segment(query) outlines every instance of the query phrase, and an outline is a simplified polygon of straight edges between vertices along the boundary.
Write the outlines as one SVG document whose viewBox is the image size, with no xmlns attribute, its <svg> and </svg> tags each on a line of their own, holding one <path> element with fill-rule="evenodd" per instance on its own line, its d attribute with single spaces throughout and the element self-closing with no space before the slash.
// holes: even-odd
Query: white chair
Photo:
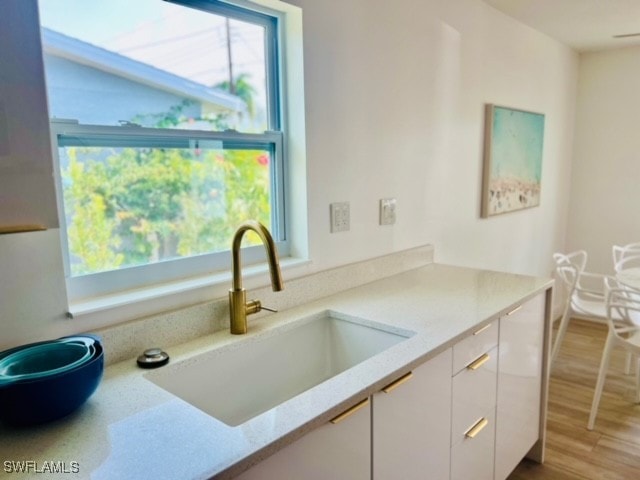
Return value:
<svg viewBox="0 0 640 480">
<path fill-rule="evenodd" d="M 636 243 L 631 243 L 623 246 L 615 245 L 612 248 L 613 262 L 614 270 L 616 273 L 633 268 L 640 268 L 640 242 Z"/>
<path fill-rule="evenodd" d="M 572 265 L 576 267 L 579 272 L 583 272 L 585 270 L 588 257 L 586 250 L 579 250 L 566 254 L 557 252 L 553 254 L 554 261 L 556 262 L 556 265 Z"/>
<path fill-rule="evenodd" d="M 608 334 L 603 353 L 589 418 L 587 429 L 593 430 L 613 347 L 618 346 L 624 348 L 628 354 L 636 355 L 640 354 L 640 290 L 632 289 L 622 284 L 612 277 L 608 277 L 605 281 Z M 635 402 L 640 404 L 640 364 L 636 370 L 636 387 Z"/>
<path fill-rule="evenodd" d="M 567 254 L 557 253 L 553 255 L 556 265 L 556 273 L 565 288 L 566 299 L 557 335 L 552 349 L 551 362 L 555 360 L 564 337 L 571 317 L 590 319 L 596 319 L 602 321 L 606 320 L 606 313 L 604 291 L 604 275 L 584 272 L 587 260 L 587 253 L 582 250 Z"/>
<path fill-rule="evenodd" d="M 624 284 L 633 288 L 637 287 L 640 281 L 640 242 L 627 244 L 623 246 L 615 245 L 612 248 L 614 270 L 616 274 L 617 279 Z M 627 374 L 631 373 L 632 358 L 632 354 L 628 354 L 625 372 Z"/>
</svg>

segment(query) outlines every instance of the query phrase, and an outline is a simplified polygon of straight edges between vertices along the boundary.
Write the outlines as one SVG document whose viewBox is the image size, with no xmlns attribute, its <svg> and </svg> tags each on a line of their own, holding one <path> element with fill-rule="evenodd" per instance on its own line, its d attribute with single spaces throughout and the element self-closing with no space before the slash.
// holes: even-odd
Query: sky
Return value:
<svg viewBox="0 0 640 480">
<path fill-rule="evenodd" d="M 139 24 L 147 20 L 150 15 L 144 13 L 156 10 L 154 17 L 160 18 L 167 13 L 166 6 L 175 7 L 165 2 L 152 0 L 39 0 L 41 24 L 46 27 L 66 33 L 94 44 L 101 45 L 112 39 L 120 33 L 132 30 Z"/>
<path fill-rule="evenodd" d="M 170 72 L 209 86 L 228 79 L 227 44 L 226 27 L 223 17 L 160 0 L 39 0 L 41 25 L 81 40 L 119 53 Z M 264 97 L 264 57 L 263 32 L 261 27 L 231 20 L 232 53 L 234 74 L 247 73 L 258 92 L 258 98 Z"/>
</svg>

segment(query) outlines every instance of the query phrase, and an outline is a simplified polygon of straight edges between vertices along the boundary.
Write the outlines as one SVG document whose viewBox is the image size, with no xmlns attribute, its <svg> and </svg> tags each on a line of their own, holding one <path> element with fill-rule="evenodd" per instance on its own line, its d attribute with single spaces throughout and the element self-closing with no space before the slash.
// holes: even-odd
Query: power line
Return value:
<svg viewBox="0 0 640 480">
<path fill-rule="evenodd" d="M 118 51 L 122 53 L 125 52 L 129 52 L 142 49 L 165 44 L 170 43 L 174 43 L 183 40 L 197 37 L 205 33 L 213 33 L 212 30 L 218 30 L 219 26 L 211 28 L 210 27 L 194 32 L 182 35 L 176 36 L 142 44 L 136 45 Z"/>
</svg>

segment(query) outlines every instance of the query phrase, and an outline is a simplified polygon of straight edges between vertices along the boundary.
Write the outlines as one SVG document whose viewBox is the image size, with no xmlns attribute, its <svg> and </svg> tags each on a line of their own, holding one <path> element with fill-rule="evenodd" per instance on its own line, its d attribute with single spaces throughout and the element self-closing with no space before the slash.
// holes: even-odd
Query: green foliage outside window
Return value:
<svg viewBox="0 0 640 480">
<path fill-rule="evenodd" d="M 232 235 L 239 224 L 247 219 L 255 219 L 269 226 L 270 218 L 268 153 L 260 150 L 207 151 L 156 148 L 148 149 L 88 147 L 67 147 L 68 167 L 62 172 L 68 225 L 68 237 L 72 274 L 79 275 L 229 249 Z"/>
</svg>

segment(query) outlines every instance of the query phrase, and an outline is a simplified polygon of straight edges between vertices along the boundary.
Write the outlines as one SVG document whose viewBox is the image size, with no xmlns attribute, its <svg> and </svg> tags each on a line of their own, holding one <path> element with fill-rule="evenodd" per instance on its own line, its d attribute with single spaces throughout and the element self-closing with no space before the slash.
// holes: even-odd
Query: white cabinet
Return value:
<svg viewBox="0 0 640 480">
<path fill-rule="evenodd" d="M 545 350 L 546 293 L 542 293 L 504 317 L 485 324 L 450 348 L 390 384 L 386 389 L 363 401 L 359 408 L 335 424 L 327 423 L 237 477 L 243 480 L 329 479 L 368 480 L 422 479 L 437 480 L 504 480 L 521 460 L 542 437 L 541 411 L 543 407 L 543 354 Z"/>
<path fill-rule="evenodd" d="M 453 377 L 452 434 L 452 446 L 466 439 L 465 432 L 482 418 L 495 410 L 496 402 L 496 377 L 498 361 L 498 349 L 495 347 L 478 357 L 476 361 Z M 481 365 L 475 366 L 482 361 Z"/>
<path fill-rule="evenodd" d="M 493 480 L 494 470 L 494 452 L 496 391 L 498 356 L 498 328 L 499 322 L 495 321 L 482 327 L 454 346 L 454 374 L 452 388 L 451 480 Z"/>
<path fill-rule="evenodd" d="M 481 417 L 475 425 L 476 432 L 468 432 L 473 437 L 467 437 L 453 446 L 451 453 L 451 480 L 492 480 L 494 467 L 495 412 L 495 408 Z"/>
<path fill-rule="evenodd" d="M 371 480 L 371 412 L 369 400 L 365 400 L 347 411 L 345 417 L 334 423 L 330 422 L 316 429 L 274 454 L 237 477 L 242 480 L 319 480 L 336 479 Z"/>
<path fill-rule="evenodd" d="M 407 374 L 401 377 L 371 397 L 371 404 L 356 405 L 357 410 L 335 423 L 327 423 L 271 456 L 237 477 L 242 480 L 330 479 L 369 480 L 424 479 L 426 471 L 430 480 L 449 480 L 450 455 L 451 415 L 452 350 L 448 349 Z"/>
<path fill-rule="evenodd" d="M 328 479 L 333 478 L 354 480 L 363 479 L 369 480 L 424 479 L 426 471 L 430 480 L 449 480 L 450 455 L 451 415 L 452 349 L 448 349 L 401 377 L 371 397 L 371 404 L 363 404 L 354 412 L 335 423 L 327 423 L 271 456 L 237 477 L 242 480 Z"/>
<path fill-rule="evenodd" d="M 499 322 L 496 320 L 486 324 L 481 327 L 476 329 L 472 334 L 455 344 L 453 348 L 454 359 L 453 360 L 453 372 L 455 374 L 464 369 L 468 365 L 497 345 L 498 341 Z"/>
<path fill-rule="evenodd" d="M 444 480 L 449 478 L 451 391 L 452 350 L 448 349 L 410 372 L 412 377 L 403 376 L 384 390 L 373 395 L 372 431 L 373 435 L 373 480 L 419 479 Z"/>
<path fill-rule="evenodd" d="M 495 460 L 495 480 L 503 480 L 508 476 L 541 436 L 541 424 L 540 419 L 542 399 L 542 382 L 545 322 L 545 297 L 544 292 L 523 304 L 521 308 L 508 315 L 501 318 L 500 323 L 497 405 L 496 453 Z"/>
<path fill-rule="evenodd" d="M 475 480 L 504 480 L 542 437 L 541 412 L 544 408 L 542 395 L 543 355 L 545 343 L 545 293 L 541 293 L 501 318 L 485 326 L 459 342 L 453 347 L 454 365 L 452 420 L 451 480 L 461 480 L 471 478 Z"/>
</svg>

